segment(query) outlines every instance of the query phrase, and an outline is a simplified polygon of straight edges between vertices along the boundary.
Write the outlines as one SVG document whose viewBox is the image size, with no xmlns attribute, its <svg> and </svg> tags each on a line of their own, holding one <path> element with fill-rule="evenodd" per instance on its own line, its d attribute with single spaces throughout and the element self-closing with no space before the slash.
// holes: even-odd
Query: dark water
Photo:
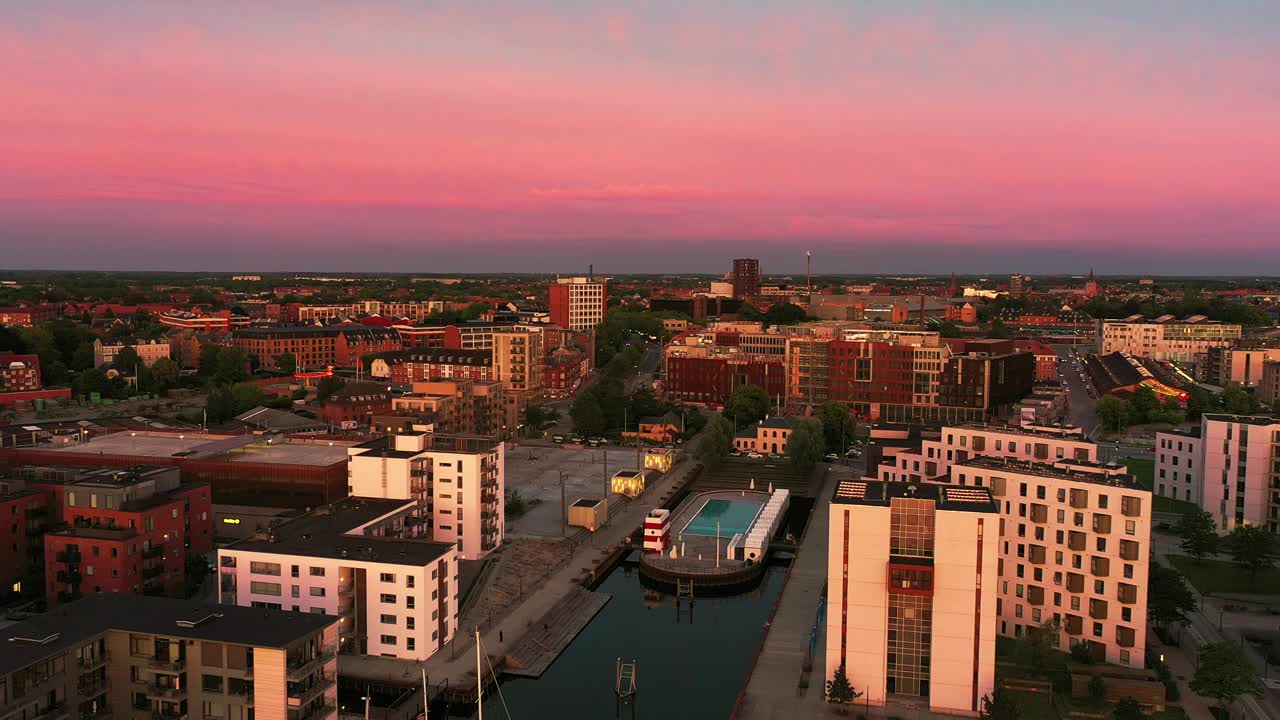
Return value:
<svg viewBox="0 0 1280 720">
<path fill-rule="evenodd" d="M 764 624 L 781 591 L 785 567 L 769 567 L 757 588 L 745 594 L 722 598 L 697 598 L 691 623 L 686 608 L 678 621 L 672 595 L 663 594 L 654 608 L 646 606 L 645 590 L 635 569 L 617 568 L 597 589 L 614 597 L 539 680 L 512 679 L 502 683 L 501 690 L 512 718 L 613 719 L 615 663 L 618 657 L 637 660 L 638 699 L 634 717 L 655 720 L 718 720 L 729 717 L 765 628 Z M 485 699 L 485 720 L 504 720 L 508 717 L 496 695 Z M 632 718 L 631 707 L 622 707 L 620 717 Z"/>
</svg>

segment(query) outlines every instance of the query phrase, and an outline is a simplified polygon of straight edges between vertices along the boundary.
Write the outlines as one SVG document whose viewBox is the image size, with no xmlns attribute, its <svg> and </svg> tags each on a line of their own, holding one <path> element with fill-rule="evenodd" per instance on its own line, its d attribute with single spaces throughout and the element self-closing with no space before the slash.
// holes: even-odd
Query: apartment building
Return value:
<svg viewBox="0 0 1280 720">
<path fill-rule="evenodd" d="M 278 525 L 218 550 L 219 596 L 221 605 L 289 610 L 300 616 L 322 616 L 338 622 L 337 650 L 344 654 L 384 656 L 423 662 L 447 643 L 457 630 L 458 594 L 458 555 L 454 544 L 420 538 L 419 504 L 411 500 L 351 497 Z"/>
<path fill-rule="evenodd" d="M 955 479 L 950 476 L 951 465 L 976 457 L 983 456 L 1042 463 L 1053 463 L 1068 459 L 1097 462 L 1097 446 L 1085 438 L 1081 428 L 1074 426 L 1055 427 L 1030 424 L 1022 426 L 964 424 L 953 426 L 944 426 L 937 440 L 923 439 L 918 450 L 901 450 L 876 469 L 877 478 L 884 481 L 911 482 L 933 481 L 946 482 Z"/>
<path fill-rule="evenodd" d="M 501 436 L 506 428 L 515 426 L 508 423 L 505 384 L 498 381 L 460 380 L 438 380 L 413 382 L 411 394 L 393 396 L 391 402 L 392 413 L 399 416 L 413 415 L 424 424 L 431 424 L 436 433 L 490 436 Z"/>
<path fill-rule="evenodd" d="M 30 354 L 0 353 L 0 393 L 13 392 L 25 392 L 39 390 L 43 387 L 41 377 L 38 355 Z"/>
<path fill-rule="evenodd" d="M 1274 408 L 1279 407 L 1280 399 L 1280 360 L 1264 362 L 1260 380 L 1256 394 L 1261 403 Z"/>
<path fill-rule="evenodd" d="M 187 561 L 213 551 L 211 487 L 204 483 L 182 483 L 178 467 L 138 467 L 123 469 L 105 467 L 84 469 L 59 467 L 23 469 L 29 488 L 45 493 L 54 516 L 66 527 L 44 534 L 44 580 L 47 604 L 54 606 L 97 592 L 181 596 L 185 590 Z"/>
<path fill-rule="evenodd" d="M 559 278 L 549 286 L 549 299 L 551 322 L 556 325 L 573 330 L 593 330 L 604 318 L 606 310 L 607 286 L 604 281 L 598 281 L 590 277 L 573 277 L 569 278 Z"/>
<path fill-rule="evenodd" d="M 211 607 L 195 601 L 102 593 L 4 628 L 8 640 L 0 657 L 0 717 L 30 720 L 65 718 L 136 718 L 145 715 L 156 720 L 183 720 L 190 717 L 247 720 L 254 717 L 284 720 L 333 720 L 337 718 L 336 658 L 338 619 L 332 616 L 223 606 Z"/>
<path fill-rule="evenodd" d="M 161 313 L 157 318 L 160 323 L 169 327 L 194 331 L 202 333 L 226 333 L 235 328 L 248 326 L 251 322 L 251 318 L 246 315 L 233 314 L 229 311 L 195 312 L 173 310 Z"/>
<path fill-rule="evenodd" d="M 1280 451 L 1280 419 L 1263 416 L 1239 416 L 1220 414 L 1206 414 L 1201 417 L 1202 481 L 1201 508 L 1213 515 L 1220 531 L 1227 532 L 1242 524 L 1261 525 L 1275 532 L 1280 530 L 1280 462 Z"/>
<path fill-rule="evenodd" d="M 443 379 L 495 380 L 492 350 L 469 350 L 437 348 L 429 350 L 386 353 L 372 362 L 370 375 L 387 379 L 396 385 L 407 385 L 424 380 Z"/>
<path fill-rule="evenodd" d="M 748 354 L 729 346 L 672 344 L 664 348 L 663 367 L 664 392 L 668 398 L 688 402 L 718 405 L 726 404 L 734 388 L 744 384 L 761 386 L 771 398 L 782 399 L 785 393 L 786 368 L 783 358 L 778 356 Z"/>
<path fill-rule="evenodd" d="M 20 479 L 7 478 L 0 482 L 0 550 L 0 602 L 6 603 L 37 595 L 43 589 L 44 561 L 42 536 L 53 523 L 50 519 L 49 498 L 45 493 L 30 488 Z"/>
<path fill-rule="evenodd" d="M 329 366 L 352 367 L 366 354 L 399 350 L 403 347 L 399 334 L 391 328 L 347 325 L 343 326 L 315 327 L 300 326 L 292 327 L 240 328 L 233 331 L 230 344 L 248 355 L 256 356 L 264 367 L 272 368 L 276 365 L 275 357 L 286 354 L 292 354 L 299 368 L 313 368 Z"/>
<path fill-rule="evenodd" d="M 1099 320 L 1097 333 L 1099 353 L 1104 354 L 1121 351 L 1155 360 L 1191 364 L 1203 364 L 1210 348 L 1231 346 L 1241 339 L 1242 331 L 1241 325 L 1211 321 L 1199 314 L 1179 321 L 1170 314 L 1147 320 L 1138 314 L 1122 319 Z"/>
<path fill-rule="evenodd" d="M 733 260 L 731 292 L 734 299 L 748 299 L 760 295 L 760 264 L 757 258 L 739 258 Z"/>
<path fill-rule="evenodd" d="M 152 339 L 127 337 L 113 338 L 104 338 L 100 337 L 95 339 L 93 344 L 94 362 L 94 367 L 98 368 L 113 363 L 117 354 L 126 348 L 131 348 L 138 354 L 139 358 L 146 367 L 151 367 L 157 360 L 170 358 L 170 345 L 167 339 Z"/>
<path fill-rule="evenodd" d="M 1154 492 L 1157 495 L 1200 504 L 1203 491 L 1203 459 L 1204 447 L 1201 436 L 1201 427 L 1186 430 L 1169 430 L 1156 432 Z"/>
<path fill-rule="evenodd" d="M 987 488 L 842 480 L 835 491 L 830 508 L 825 676 L 829 680 L 843 663 L 855 690 L 864 694 L 859 703 L 880 707 L 890 695 L 925 699 L 931 711 L 976 717 L 983 697 L 994 689 L 997 617 L 998 525 L 997 506 Z"/>
<path fill-rule="evenodd" d="M 1151 494 L 1121 467 L 1066 459 L 1052 464 L 990 457 L 973 457 L 951 467 L 952 483 L 989 488 L 1000 506 L 1000 561 L 997 611 L 1000 635 L 1018 637 L 1053 619 L 1059 621 L 1061 633 L 1055 646 L 1065 652 L 1078 643 L 1086 644 L 1095 660 L 1131 667 L 1143 667 L 1146 638 L 1146 595 L 1151 524 Z"/>
<path fill-rule="evenodd" d="M 492 437 L 439 435 L 422 432 L 409 432 L 394 436 L 389 444 L 379 440 L 349 449 L 349 495 L 362 498 L 386 498 L 415 503 L 416 535 L 455 545 L 460 559 L 471 560 L 483 558 L 501 545 L 505 526 L 505 445 Z"/>
<path fill-rule="evenodd" d="M 1259 386 L 1262 382 L 1265 363 L 1280 361 L 1280 341 L 1272 340 L 1244 340 L 1234 346 L 1211 347 L 1206 352 L 1205 363 L 1200 375 L 1200 380 L 1214 385 L 1223 386 L 1234 383 L 1250 387 Z"/>
<path fill-rule="evenodd" d="M 7 326 L 30 327 L 38 323 L 51 320 L 60 314 L 58 307 L 50 304 L 9 307 L 0 307 L 0 326 Z"/>
<path fill-rule="evenodd" d="M 508 428 L 514 429 L 523 422 L 524 411 L 531 404 L 536 404 L 544 398 L 544 339 L 542 329 L 534 326 L 509 326 L 493 334 L 493 360 L 496 379 L 503 383 L 504 425 Z"/>
</svg>

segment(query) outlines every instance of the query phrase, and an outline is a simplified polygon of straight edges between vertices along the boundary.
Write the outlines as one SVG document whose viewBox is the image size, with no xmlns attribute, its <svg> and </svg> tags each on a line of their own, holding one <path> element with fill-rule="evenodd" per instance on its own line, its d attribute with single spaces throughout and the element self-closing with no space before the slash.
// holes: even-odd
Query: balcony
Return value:
<svg viewBox="0 0 1280 720">
<path fill-rule="evenodd" d="M 1072 489 L 1070 492 L 1069 503 L 1070 507 L 1077 509 L 1088 508 L 1088 494 L 1087 490 L 1079 489 Z"/>
<path fill-rule="evenodd" d="M 291 683 L 287 691 L 288 706 L 292 708 L 298 708 L 311 702 L 322 695 L 329 689 L 335 686 L 336 682 L 335 678 L 331 676 L 319 675 L 314 682 L 305 687 L 292 687 L 296 684 Z"/>
<path fill-rule="evenodd" d="M 147 666 L 151 669 L 164 672 L 179 673 L 185 671 L 186 661 L 184 657 L 172 657 L 154 658 L 147 658 Z"/>
<path fill-rule="evenodd" d="M 69 584 L 76 584 L 82 581 L 81 573 L 77 570 L 61 570 L 57 572 L 56 577 L 57 582 Z"/>
<path fill-rule="evenodd" d="M 169 686 L 150 684 L 145 691 L 145 697 L 173 702 L 181 702 L 187 698 L 187 691 L 185 687 Z"/>
<path fill-rule="evenodd" d="M 80 553 L 78 552 L 61 551 L 56 554 L 55 558 L 58 563 L 71 564 L 79 564 L 82 558 Z"/>
<path fill-rule="evenodd" d="M 69 710 L 65 703 L 54 703 L 37 710 L 30 718 L 30 720 L 60 720 L 69 716 Z"/>
<path fill-rule="evenodd" d="M 323 720 L 335 714 L 337 710 L 335 705 L 325 703 L 321 703 L 312 706 L 298 714 L 297 720 Z"/>
<path fill-rule="evenodd" d="M 1066 579 L 1066 585 L 1068 592 L 1077 593 L 1083 592 L 1084 588 L 1084 576 L 1078 573 L 1072 573 L 1068 572 Z"/>
<path fill-rule="evenodd" d="M 188 714 L 175 709 L 176 710 L 152 710 L 152 716 L 153 720 L 188 720 Z"/>
<path fill-rule="evenodd" d="M 83 597 L 82 593 L 75 591 L 77 592 L 60 591 L 57 595 L 57 599 L 60 604 L 72 602 Z"/>
<path fill-rule="evenodd" d="M 1048 520 L 1048 509 L 1046 505 L 1037 503 L 1032 503 L 1030 509 L 1030 518 L 1032 522 L 1040 524 L 1046 523 Z"/>
<path fill-rule="evenodd" d="M 1142 502 L 1140 498 L 1134 497 L 1123 497 L 1121 503 L 1121 514 L 1127 517 L 1137 517 L 1141 515 L 1142 509 Z"/>
<path fill-rule="evenodd" d="M 1137 600 L 1138 589 L 1136 585 L 1124 583 L 1119 583 L 1117 595 L 1120 602 L 1126 604 L 1136 604 Z"/>
<path fill-rule="evenodd" d="M 158 545 L 154 545 L 144 549 L 141 553 L 141 557 L 144 559 L 149 559 L 163 556 L 164 550 L 162 546 Z"/>
<path fill-rule="evenodd" d="M 1030 563 L 1037 565 L 1043 565 L 1046 563 L 1047 553 L 1044 546 L 1032 544 L 1028 546 L 1028 550 L 1027 557 Z"/>
<path fill-rule="evenodd" d="M 1071 551 L 1082 551 L 1086 549 L 1087 537 L 1085 533 L 1077 531 L 1069 531 L 1068 536 L 1068 546 Z"/>
<path fill-rule="evenodd" d="M 1028 603 L 1034 606 L 1042 606 L 1044 603 L 1045 593 L 1043 587 L 1031 585 L 1027 587 L 1026 598 Z"/>
<path fill-rule="evenodd" d="M 1064 616 L 1063 628 L 1068 635 L 1081 635 L 1083 632 L 1083 617 L 1069 614 Z"/>
<path fill-rule="evenodd" d="M 1099 620 L 1105 620 L 1108 616 L 1108 605 L 1106 601 L 1097 599 L 1090 599 L 1089 604 L 1089 616 L 1094 619 Z"/>
<path fill-rule="evenodd" d="M 1111 516 L 1104 514 L 1094 513 L 1092 517 L 1092 526 L 1093 532 L 1100 534 L 1107 534 L 1111 533 Z"/>
<path fill-rule="evenodd" d="M 1090 566 L 1092 575 L 1096 577 L 1109 577 L 1109 568 L 1110 562 L 1108 558 L 1095 556 L 1091 558 Z"/>
<path fill-rule="evenodd" d="M 291 658 L 288 665 L 288 679 L 296 681 L 304 679 L 308 675 L 320 668 L 326 663 L 335 657 L 335 652 L 327 650 L 312 658 L 307 660 L 295 661 Z"/>
<path fill-rule="evenodd" d="M 102 652 L 88 657 L 79 657 L 78 664 L 82 670 L 91 670 L 104 665 L 110 660 L 110 654 L 107 650 Z"/>
<path fill-rule="evenodd" d="M 1136 632 L 1131 628 L 1120 626 L 1116 627 L 1116 641 L 1118 646 L 1129 648 L 1134 647 L 1136 638 Z"/>
<path fill-rule="evenodd" d="M 1129 540 L 1121 540 L 1120 545 L 1119 552 L 1121 559 L 1128 561 L 1137 561 L 1140 556 L 1140 546 L 1138 542 Z"/>
</svg>

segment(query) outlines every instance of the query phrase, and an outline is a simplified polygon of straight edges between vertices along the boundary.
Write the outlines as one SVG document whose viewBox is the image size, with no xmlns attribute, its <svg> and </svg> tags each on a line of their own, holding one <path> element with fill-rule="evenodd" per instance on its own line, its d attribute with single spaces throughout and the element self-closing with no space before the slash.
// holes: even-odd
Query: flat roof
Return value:
<svg viewBox="0 0 1280 720">
<path fill-rule="evenodd" d="M 340 558 L 421 567 L 438 559 L 454 548 L 454 544 L 422 540 L 349 535 L 350 531 L 403 508 L 413 505 L 414 501 L 367 498 L 347 498 L 302 516 L 273 526 L 268 530 L 271 539 L 249 538 L 228 545 L 227 550 L 329 558 Z"/>
<path fill-rule="evenodd" d="M 209 606 L 198 600 L 186 600 L 121 593 L 99 593 L 68 604 L 0 630 L 5 639 L 0 648 L 0 676 L 12 672 L 54 655 L 69 651 L 109 630 L 150 634 L 261 647 L 283 648 L 337 622 L 335 616 L 223 605 Z"/>
<path fill-rule="evenodd" d="M 1264 426 L 1273 425 L 1280 425 L 1280 418 L 1256 415 L 1247 416 L 1226 414 L 1205 413 L 1203 417 L 1214 421 L 1254 425 Z"/>
<path fill-rule="evenodd" d="M 1108 475 L 1100 473 L 1059 467 L 1051 464 L 1004 458 L 978 456 L 955 464 L 955 466 L 997 470 L 1013 473 L 1102 485 L 1146 492 L 1151 492 L 1141 486 L 1133 475 L 1125 474 L 1116 474 Z M 1061 464 L 1098 468 L 1116 468 L 1121 466 L 1114 464 L 1104 464 L 1073 460 L 1063 460 Z"/>
<path fill-rule="evenodd" d="M 933 500 L 938 510 L 997 513 L 999 508 L 987 487 L 960 486 L 932 483 L 911 483 L 856 479 L 839 481 L 831 502 L 841 504 L 879 506 L 890 506 L 892 499 L 922 499 Z"/>
<path fill-rule="evenodd" d="M 1090 445 L 1095 444 L 1077 432 L 1082 429 L 1077 426 L 1064 426 L 1061 431 L 1035 429 L 1011 425 L 997 425 L 978 423 L 963 423 L 956 425 L 948 425 L 947 428 L 975 430 L 1032 437 L 1039 437 L 1048 439 L 1071 440 Z"/>
<path fill-rule="evenodd" d="M 324 466 L 346 461 L 348 444 L 337 442 L 292 442 L 279 437 L 248 434 L 240 435 L 213 435 L 196 432 L 188 433 L 143 433 L 118 432 L 92 437 L 85 442 L 47 449 L 70 454 L 92 455 L 97 453 L 149 457 L 198 457 L 224 460 L 230 462 L 248 462 Z"/>
</svg>

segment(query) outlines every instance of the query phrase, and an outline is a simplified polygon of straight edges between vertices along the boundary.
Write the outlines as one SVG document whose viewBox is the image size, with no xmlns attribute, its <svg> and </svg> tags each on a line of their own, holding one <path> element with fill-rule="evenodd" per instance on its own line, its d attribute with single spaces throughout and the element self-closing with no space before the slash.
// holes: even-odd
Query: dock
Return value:
<svg viewBox="0 0 1280 720">
<path fill-rule="evenodd" d="M 511 676 L 531 678 L 538 678 L 543 674 L 591 620 L 612 599 L 611 595 L 578 587 L 570 592 L 529 628 L 527 633 L 516 642 L 507 656 L 504 673 Z"/>
</svg>

